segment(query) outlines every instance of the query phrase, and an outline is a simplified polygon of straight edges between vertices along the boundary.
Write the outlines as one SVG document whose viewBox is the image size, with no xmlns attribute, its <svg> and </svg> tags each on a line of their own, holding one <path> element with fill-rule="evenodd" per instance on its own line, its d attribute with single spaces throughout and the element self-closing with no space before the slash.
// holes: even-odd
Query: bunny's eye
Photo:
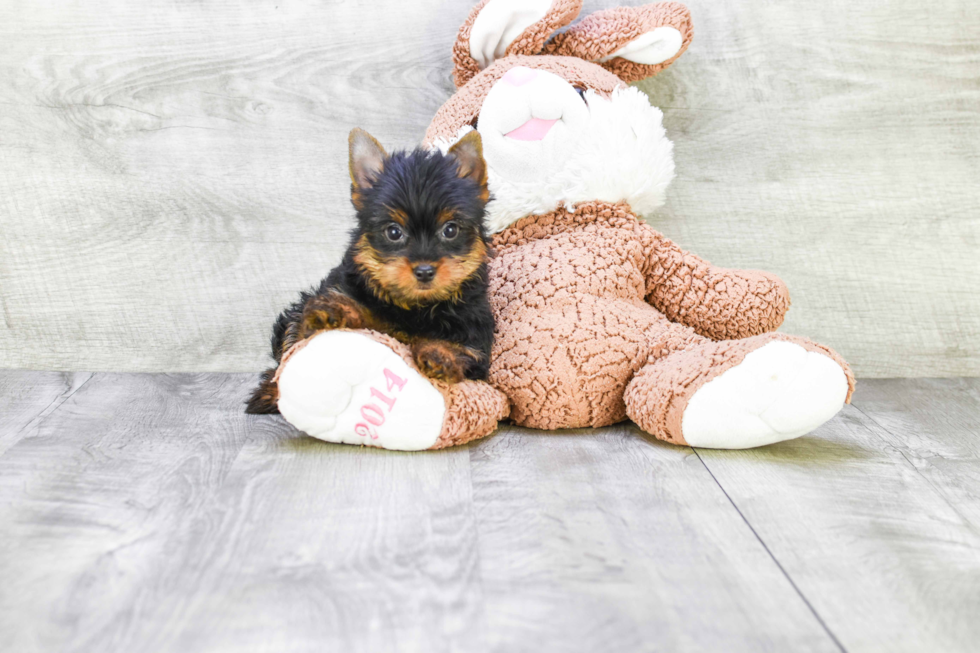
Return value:
<svg viewBox="0 0 980 653">
<path fill-rule="evenodd" d="M 574 89 L 578 94 L 583 101 L 586 101 L 585 95 L 586 91 L 587 90 L 583 87 L 579 86 L 574 86 Z"/>
</svg>

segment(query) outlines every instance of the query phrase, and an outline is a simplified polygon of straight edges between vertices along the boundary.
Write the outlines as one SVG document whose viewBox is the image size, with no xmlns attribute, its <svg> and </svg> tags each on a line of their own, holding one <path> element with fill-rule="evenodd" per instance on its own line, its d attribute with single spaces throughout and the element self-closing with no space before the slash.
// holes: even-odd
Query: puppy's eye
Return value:
<svg viewBox="0 0 980 653">
<path fill-rule="evenodd" d="M 586 91 L 587 90 L 583 87 L 579 86 L 574 86 L 574 89 L 578 94 L 583 101 L 586 101 L 585 95 Z"/>
<path fill-rule="evenodd" d="M 454 239 L 458 234 L 459 230 L 458 225 L 452 222 L 449 222 L 443 227 L 442 234 L 445 239 L 450 240 Z"/>
<path fill-rule="evenodd" d="M 391 224 L 385 227 L 384 232 L 385 237 L 390 241 L 397 242 L 404 238 L 404 232 L 397 224 Z"/>
</svg>

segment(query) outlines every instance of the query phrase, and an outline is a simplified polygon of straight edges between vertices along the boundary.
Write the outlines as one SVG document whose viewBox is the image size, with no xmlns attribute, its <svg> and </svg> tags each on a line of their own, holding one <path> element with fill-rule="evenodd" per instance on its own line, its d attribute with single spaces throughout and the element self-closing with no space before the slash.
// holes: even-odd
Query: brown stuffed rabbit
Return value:
<svg viewBox="0 0 980 653">
<path fill-rule="evenodd" d="M 665 135 L 661 114 L 640 91 L 625 84 L 655 74 L 675 61 L 689 46 L 693 32 L 688 9 L 675 2 L 600 11 L 551 36 L 577 18 L 582 0 L 484 0 L 471 11 L 452 50 L 457 93 L 438 111 L 426 134 L 427 145 L 446 149 L 473 128 L 481 134 L 492 196 L 487 213 L 496 253 L 490 268 L 490 292 L 496 325 L 489 384 L 468 381 L 451 386 L 420 376 L 403 345 L 377 333 L 344 331 L 321 333 L 295 347 L 283 360 L 278 373 L 281 413 L 295 426 L 325 440 L 400 449 L 439 448 L 486 436 L 504 416 L 519 425 L 545 429 L 603 426 L 629 418 L 650 434 L 672 443 L 715 448 L 748 448 L 801 436 L 831 418 L 850 397 L 855 381 L 846 363 L 831 349 L 804 339 L 775 333 L 790 305 L 786 287 L 776 276 L 763 272 L 718 268 L 683 250 L 637 218 L 661 206 L 674 172 L 672 145 Z M 371 398 L 385 393 L 383 405 Z"/>
</svg>

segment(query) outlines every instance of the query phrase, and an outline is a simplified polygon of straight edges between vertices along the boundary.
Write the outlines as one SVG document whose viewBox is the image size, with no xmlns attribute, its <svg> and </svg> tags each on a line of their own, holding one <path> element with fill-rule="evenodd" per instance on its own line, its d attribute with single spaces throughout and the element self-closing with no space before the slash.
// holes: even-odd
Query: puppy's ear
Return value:
<svg viewBox="0 0 980 653">
<path fill-rule="evenodd" d="M 352 199 L 356 207 L 359 208 L 359 193 L 371 187 L 381 172 L 387 155 L 380 143 L 367 132 L 359 128 L 354 128 L 349 134 L 349 169 L 352 185 Z"/>
<path fill-rule="evenodd" d="M 478 184 L 481 188 L 486 189 L 487 185 L 487 169 L 482 150 L 482 142 L 479 132 L 472 130 L 464 136 L 448 150 L 447 155 L 456 159 L 458 166 L 458 176 L 462 178 L 469 178 Z"/>
</svg>

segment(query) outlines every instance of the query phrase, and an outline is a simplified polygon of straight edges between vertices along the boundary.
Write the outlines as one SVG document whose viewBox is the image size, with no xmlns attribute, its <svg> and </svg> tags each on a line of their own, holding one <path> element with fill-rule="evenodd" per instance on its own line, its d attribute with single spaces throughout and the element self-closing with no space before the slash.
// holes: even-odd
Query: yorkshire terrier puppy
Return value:
<svg viewBox="0 0 980 653">
<path fill-rule="evenodd" d="M 473 130 L 444 154 L 420 150 L 389 154 L 364 130 L 354 129 L 349 138 L 352 199 L 358 222 L 341 263 L 311 291 L 302 293 L 299 300 L 280 314 L 273 327 L 272 353 L 278 364 L 289 347 L 323 329 L 370 329 L 385 333 L 409 345 L 418 368 L 429 377 L 453 383 L 465 379 L 487 379 L 494 323 L 487 295 L 487 236 L 483 219 L 489 192 L 480 136 Z M 246 413 L 277 413 L 278 392 L 273 369 L 265 371 L 247 406 Z"/>
</svg>

